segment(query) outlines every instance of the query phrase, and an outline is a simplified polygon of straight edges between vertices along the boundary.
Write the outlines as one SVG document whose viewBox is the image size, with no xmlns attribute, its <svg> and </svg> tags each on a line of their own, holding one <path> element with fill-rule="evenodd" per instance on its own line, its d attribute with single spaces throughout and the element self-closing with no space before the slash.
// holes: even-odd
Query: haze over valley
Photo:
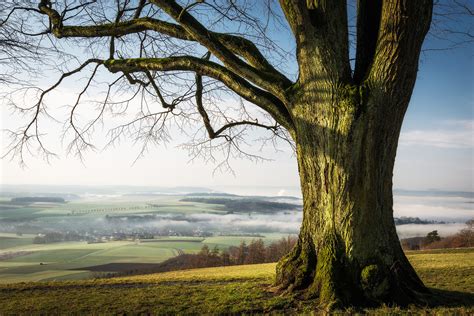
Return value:
<svg viewBox="0 0 474 316">
<path fill-rule="evenodd" d="M 79 278 L 88 278 L 94 275 L 92 267 L 111 264 L 154 264 L 184 253 L 198 253 L 203 245 L 222 250 L 261 238 L 267 245 L 286 237 L 297 235 L 302 221 L 302 200 L 298 195 L 297 188 L 262 188 L 226 187 L 225 192 L 216 188 L 194 187 L 179 187 L 171 188 L 112 186 L 95 187 L 79 186 L 15 186 L 3 185 L 0 198 L 0 275 L 3 282 L 18 282 L 28 280 L 49 280 Z M 419 191 L 395 191 L 394 216 L 400 238 L 423 236 L 436 229 L 442 237 L 451 235 L 464 228 L 466 221 L 473 218 L 474 194 L 467 192 Z M 255 195 L 241 195 L 251 190 Z"/>
</svg>

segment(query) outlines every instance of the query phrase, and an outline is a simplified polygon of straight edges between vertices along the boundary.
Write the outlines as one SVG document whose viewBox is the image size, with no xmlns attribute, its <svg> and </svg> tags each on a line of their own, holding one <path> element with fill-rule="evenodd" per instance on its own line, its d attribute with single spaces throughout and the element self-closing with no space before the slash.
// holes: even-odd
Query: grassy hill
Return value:
<svg viewBox="0 0 474 316">
<path fill-rule="evenodd" d="M 0 314 L 129 314 L 134 313 L 169 314 L 189 314 L 258 313 L 266 312 L 295 313 L 307 312 L 317 309 L 311 303 L 276 294 L 272 290 L 271 286 L 274 276 L 275 264 L 239 266 L 201 269 L 119 278 L 75 281 L 23 283 L 0 285 Z M 474 311 L 474 249 L 467 249 L 409 252 L 408 257 L 427 286 L 431 288 L 434 296 L 427 298 L 427 306 L 404 309 L 385 307 L 365 311 L 376 314 L 389 314 L 426 313 L 472 315 Z M 357 310 L 347 310 L 348 314 Z"/>
<path fill-rule="evenodd" d="M 98 270 L 94 268 L 118 263 L 124 266 L 128 266 L 130 270 L 140 265 L 159 263 L 183 253 L 191 254 L 199 252 L 205 244 L 212 250 L 216 246 L 220 249 L 226 249 L 230 246 L 240 245 L 241 240 L 250 243 L 255 237 L 236 236 L 194 237 L 158 237 L 154 239 L 144 240 L 138 243 L 132 240 L 112 241 L 101 243 L 89 243 L 82 241 L 47 243 L 49 244 L 33 244 L 32 240 L 35 235 L 26 234 L 18 237 L 14 234 L 0 233 L 0 284 L 36 281 L 74 280 L 91 278 L 94 271 L 113 272 L 117 270 Z M 266 234 L 265 237 L 259 237 L 267 243 L 280 239 L 282 235 L 272 234 Z"/>
</svg>

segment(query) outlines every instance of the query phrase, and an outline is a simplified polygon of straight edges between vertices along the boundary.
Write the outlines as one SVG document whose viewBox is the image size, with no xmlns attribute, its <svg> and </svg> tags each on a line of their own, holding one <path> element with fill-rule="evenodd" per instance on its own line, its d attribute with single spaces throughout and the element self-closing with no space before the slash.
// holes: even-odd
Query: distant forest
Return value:
<svg viewBox="0 0 474 316">
<path fill-rule="evenodd" d="M 23 204 L 40 202 L 45 203 L 65 203 L 65 202 L 64 198 L 58 197 L 16 197 L 11 199 L 11 203 L 18 204 Z"/>
<path fill-rule="evenodd" d="M 221 251 L 217 246 L 211 249 L 205 244 L 199 253 L 195 254 L 181 254 L 158 264 L 147 264 L 119 263 L 90 267 L 89 270 L 94 272 L 94 277 L 99 278 L 115 277 L 126 275 L 145 274 L 198 268 L 239 265 L 255 264 L 275 262 L 279 261 L 283 256 L 290 252 L 297 242 L 297 238 L 293 236 L 288 236 L 282 238 L 267 245 L 260 239 L 254 239 L 249 243 L 242 241 L 239 246 L 231 246 L 227 249 Z M 110 271 L 111 266 L 117 270 L 114 273 L 102 271 Z"/>
<path fill-rule="evenodd" d="M 224 206 L 226 211 L 230 213 L 254 212 L 267 213 L 271 213 L 279 211 L 290 210 L 297 210 L 301 208 L 301 205 L 293 204 L 289 203 L 275 202 L 267 201 L 259 199 L 237 199 L 215 198 L 206 198 L 195 197 L 191 198 L 184 198 L 179 201 L 186 202 L 192 202 L 210 204 L 220 205 Z"/>
<path fill-rule="evenodd" d="M 431 224 L 445 224 L 447 223 L 443 221 L 423 220 L 418 217 L 401 217 L 399 218 L 394 218 L 395 224 L 396 225 L 415 224 L 424 224 L 422 225 Z"/>
</svg>

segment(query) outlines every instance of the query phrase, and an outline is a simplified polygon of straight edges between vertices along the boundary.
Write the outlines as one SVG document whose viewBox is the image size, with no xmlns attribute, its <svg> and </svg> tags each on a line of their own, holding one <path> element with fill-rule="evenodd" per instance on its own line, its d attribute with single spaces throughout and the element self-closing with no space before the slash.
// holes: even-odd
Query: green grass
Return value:
<svg viewBox="0 0 474 316">
<path fill-rule="evenodd" d="M 0 249 L 5 249 L 17 247 L 32 244 L 33 238 L 24 238 L 8 237 L 4 237 L 0 236 Z"/>
<path fill-rule="evenodd" d="M 170 241 L 162 242 L 137 244 L 131 241 L 118 241 L 114 242 L 91 244 L 83 242 L 70 242 L 35 245 L 28 245 L 5 249 L 12 252 L 19 251 L 25 251 L 30 253 L 5 260 L 0 260 L 0 283 L 7 283 L 71 278 L 76 279 L 81 276 L 85 278 L 90 277 L 90 273 L 83 273 L 78 276 L 79 271 L 71 270 L 91 266 L 116 262 L 149 263 L 158 263 L 177 255 L 180 248 L 185 252 L 196 252 L 202 244 L 198 242 L 174 242 Z"/>
<path fill-rule="evenodd" d="M 474 248 L 465 249 L 426 251 L 413 252 L 408 254 L 408 258 L 412 262 L 420 277 L 430 286 L 439 289 L 474 293 Z"/>
<path fill-rule="evenodd" d="M 46 244 L 31 244 L 33 235 L 18 236 L 4 233 L 0 235 L 0 253 L 16 253 L 20 252 L 24 254 L 5 260 L 0 260 L 0 283 L 7 283 L 49 280 L 58 280 L 87 278 L 92 275 L 83 269 L 82 274 L 78 274 L 81 268 L 112 263 L 158 263 L 164 261 L 181 253 L 198 253 L 204 244 L 208 245 L 211 249 L 217 246 L 220 250 L 225 249 L 230 245 L 239 245 L 241 238 L 249 241 L 254 238 L 228 236 L 204 238 L 196 237 L 163 237 L 151 240 L 144 240 L 139 243 L 132 241 L 115 241 L 89 244 L 85 242 L 62 242 Z M 276 236 L 269 236 L 269 241 L 275 240 Z"/>
<path fill-rule="evenodd" d="M 9 204 L 9 201 L 0 201 L 0 220 L 18 222 L 35 220 L 38 227 L 46 226 L 54 228 L 59 222 L 65 222 L 69 223 L 75 220 L 103 219 L 106 215 L 113 216 L 142 215 L 172 214 L 181 215 L 199 213 L 206 213 L 221 214 L 226 213 L 221 206 L 202 203 L 192 203 L 180 201 L 184 196 L 152 196 L 150 197 L 116 197 L 112 199 L 83 199 L 76 201 L 72 201 L 65 203 L 35 203 L 24 205 Z"/>
<path fill-rule="evenodd" d="M 46 244 L 31 244 L 32 237 L 23 237 L 15 238 L 11 235 L 0 236 L 0 242 L 7 241 L 9 245 L 5 242 L 5 247 L 0 252 L 26 252 L 26 254 L 0 261 L 0 283 L 7 283 L 49 280 L 59 280 L 88 278 L 92 275 L 81 268 L 112 263 L 159 263 L 177 255 L 182 252 L 187 253 L 198 253 L 205 242 L 212 248 L 216 246 L 220 249 L 224 249 L 230 244 L 238 244 L 235 237 L 222 237 L 218 240 L 210 242 L 202 238 L 192 237 L 165 237 L 154 240 L 149 240 L 139 243 L 132 241 L 117 241 L 102 243 L 88 244 L 84 242 L 65 242 Z"/>
<path fill-rule="evenodd" d="M 174 256 L 178 254 L 173 249 L 161 248 L 157 248 L 139 245 L 134 245 L 132 246 L 127 246 L 114 248 L 101 253 L 101 256 L 116 257 L 131 257 L 140 258 L 140 260 L 151 256 L 152 260 L 158 258 L 156 257 L 169 258 Z M 157 261 L 163 261 L 161 260 L 154 260 Z"/>
<path fill-rule="evenodd" d="M 140 314 L 197 314 L 268 313 L 291 314 L 308 313 L 316 309 L 312 302 L 293 301 L 291 297 L 278 295 L 270 291 L 274 276 L 275 264 L 254 265 L 200 269 L 120 278 L 74 281 L 29 283 L 0 285 L 0 314 Z M 474 249 L 421 252 L 409 252 L 408 257 L 424 282 L 437 295 L 432 307 L 418 307 L 412 306 L 406 309 L 385 306 L 377 309 L 365 310 L 349 309 L 340 313 L 352 314 L 363 313 L 386 315 L 410 314 L 459 315 L 472 315 L 474 311 Z"/>
<path fill-rule="evenodd" d="M 40 251 L 34 252 L 30 254 L 14 258 L 6 261 L 15 262 L 39 262 L 48 263 L 62 261 L 68 261 L 80 257 L 84 256 L 93 252 L 95 250 L 87 249 L 58 249 L 56 250 L 44 251 Z"/>
<path fill-rule="evenodd" d="M 91 200 L 85 199 L 77 201 L 71 201 L 64 204 L 46 203 L 34 203 L 27 205 L 21 205 L 11 204 L 7 201 L 1 202 L 0 219 L 16 221 L 38 219 L 47 221 L 49 217 L 54 217 L 55 220 L 73 215 L 81 217 L 85 216 L 90 217 L 103 217 L 106 215 L 122 215 L 145 214 L 168 213 L 182 214 L 197 213 L 222 213 L 219 207 L 205 204 L 181 202 L 181 196 L 164 196 L 162 197 L 155 197 L 148 199 L 142 199 L 130 197 L 126 198 L 115 198 L 111 200 L 106 199 L 102 200 Z M 159 206 L 151 206 L 148 204 L 155 204 Z"/>
<path fill-rule="evenodd" d="M 4 209 L 0 210 L 0 219 L 8 221 L 8 220 L 17 221 L 17 222 L 22 221 L 31 220 L 43 216 L 38 213 L 42 210 L 40 208 L 30 207 L 26 207 L 10 206 L 12 207 L 8 209 Z"/>
</svg>

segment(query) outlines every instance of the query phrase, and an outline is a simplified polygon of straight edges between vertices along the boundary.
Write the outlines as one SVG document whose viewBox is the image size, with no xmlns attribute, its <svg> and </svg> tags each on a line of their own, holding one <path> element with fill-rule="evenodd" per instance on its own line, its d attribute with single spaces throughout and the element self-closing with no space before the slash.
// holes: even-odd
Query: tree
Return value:
<svg viewBox="0 0 474 316">
<path fill-rule="evenodd" d="M 219 249 L 217 245 L 215 245 L 210 254 L 210 256 L 217 257 L 219 256 Z"/>
<path fill-rule="evenodd" d="M 465 223 L 467 227 L 467 229 L 472 230 L 474 230 L 474 219 L 469 219 L 471 220 L 466 221 L 466 223 Z"/>
<path fill-rule="evenodd" d="M 236 248 L 234 252 L 234 256 L 233 260 L 237 265 L 241 265 L 245 262 L 248 255 L 248 247 L 245 241 L 241 241 L 240 245 Z"/>
<path fill-rule="evenodd" d="M 206 245 L 203 245 L 199 253 L 199 255 L 205 257 L 209 257 L 211 253 L 210 249 L 209 249 L 208 245 L 204 244 Z"/>
<path fill-rule="evenodd" d="M 36 68 L 31 66 L 33 61 L 39 62 L 47 57 L 47 51 L 41 49 L 36 40 L 29 38 L 25 33 L 15 31 L 23 24 L 23 19 L 9 20 L 10 14 L 16 10 L 16 2 L 7 1 L 0 3 L 0 84 L 11 85 L 19 85 L 22 81 L 17 76 L 18 73 L 25 72 L 34 73 Z"/>
<path fill-rule="evenodd" d="M 269 1 L 197 1 L 186 4 L 182 1 L 166 0 L 108 1 L 58 1 L 40 0 L 37 8 L 21 12 L 43 24 L 46 30 L 35 35 L 46 35 L 54 44 L 74 40 L 75 45 L 83 45 L 90 56 L 76 67 L 63 72 L 59 80 L 48 89 L 40 90 L 38 103 L 22 110 L 32 112 L 32 119 L 22 130 L 11 133 L 12 142 L 7 153 L 22 157 L 23 149 L 34 141 L 48 155 L 37 127 L 42 114 L 47 114 L 43 99 L 65 79 L 92 67 L 91 75 L 70 111 L 67 130 L 73 134 L 69 149 L 79 154 L 92 146 L 89 137 L 105 111 L 121 113 L 128 109 L 130 98 L 120 102 L 110 101 L 111 88 L 138 87 L 133 94 L 152 97 L 164 107 L 159 112 L 142 101 L 138 117 L 112 130 L 111 143 L 125 135 L 146 145 L 169 139 L 166 120 L 180 118 L 197 120 L 190 111 L 192 102 L 212 143 L 205 141 L 194 142 L 191 147 L 195 155 L 212 155 L 211 149 L 222 148 L 229 158 L 233 149 L 237 156 L 246 154 L 239 146 L 247 127 L 265 129 L 275 137 L 287 139 L 295 146 L 303 197 L 303 221 L 297 245 L 278 263 L 276 283 L 283 290 L 304 292 L 329 308 L 354 304 L 394 303 L 405 304 L 416 301 L 427 290 L 402 252 L 393 221 L 392 175 L 400 128 L 414 87 L 421 48 L 432 19 L 433 0 L 406 1 L 402 0 L 357 1 L 356 28 L 349 28 L 346 1 L 298 1 L 280 0 L 279 4 Z M 289 26 L 295 40 L 298 76 L 295 80 L 279 70 L 261 50 L 281 52 L 265 33 L 279 22 Z M 81 127 L 76 119 L 81 99 L 99 70 L 104 68 L 118 77 L 108 87 L 105 99 L 98 107 L 98 116 Z M 236 119 L 210 95 L 223 87 L 269 115 L 269 119 L 256 119 L 243 104 Z M 237 262 L 243 261 L 248 247 L 243 242 Z M 267 9 L 268 14 L 251 15 L 250 9 Z M 355 42 L 355 53 L 351 54 L 350 42 Z M 468 5 L 463 3 L 465 9 L 472 12 Z"/>
<path fill-rule="evenodd" d="M 429 244 L 434 243 L 432 242 L 440 241 L 441 239 L 441 237 L 439 235 L 437 230 L 436 230 L 429 232 L 425 238 L 426 243 Z"/>
<path fill-rule="evenodd" d="M 462 242 L 462 246 L 465 247 L 473 247 L 474 245 L 474 219 L 470 219 L 465 223 L 467 227 L 461 230 L 458 234 L 458 235 Z"/>
<path fill-rule="evenodd" d="M 222 265 L 225 266 L 231 265 L 232 262 L 231 261 L 229 252 L 227 250 L 223 250 L 225 251 L 222 251 L 221 255 Z"/>
<path fill-rule="evenodd" d="M 245 259 L 244 263 L 249 264 L 264 263 L 265 261 L 265 247 L 264 243 L 262 239 L 253 239 L 250 243 L 248 247 L 248 253 Z"/>
<path fill-rule="evenodd" d="M 279 261 L 282 257 L 288 254 L 295 245 L 297 240 L 296 237 L 292 236 L 287 236 L 286 238 L 284 237 L 277 241 L 272 242 L 271 244 L 267 246 L 266 250 L 265 259 L 266 262 L 275 262 Z"/>
</svg>

